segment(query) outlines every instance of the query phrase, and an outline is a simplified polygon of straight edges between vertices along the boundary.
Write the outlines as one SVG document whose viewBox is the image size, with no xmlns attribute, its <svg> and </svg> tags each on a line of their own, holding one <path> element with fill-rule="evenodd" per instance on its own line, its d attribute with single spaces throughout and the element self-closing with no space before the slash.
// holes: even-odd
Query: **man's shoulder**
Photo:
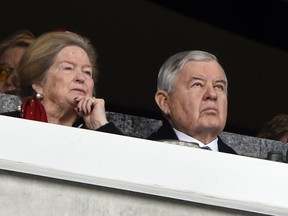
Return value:
<svg viewBox="0 0 288 216">
<path fill-rule="evenodd" d="M 218 148 L 219 152 L 229 153 L 232 154 L 237 154 L 232 148 L 225 143 L 224 142 L 218 135 Z"/>
<path fill-rule="evenodd" d="M 168 122 L 164 121 L 163 122 L 160 128 L 156 131 L 151 134 L 147 139 L 152 140 L 156 140 L 173 139 L 178 139 L 177 136 L 172 127 Z"/>
<path fill-rule="evenodd" d="M 147 137 L 147 139 L 152 140 L 165 140 L 169 139 L 174 140 L 178 140 L 178 138 L 175 132 L 172 127 L 169 123 L 168 121 L 163 121 L 163 123 L 159 129 L 151 134 L 151 135 Z M 218 148 L 219 152 L 221 152 L 233 154 L 238 154 L 229 146 L 218 136 Z"/>
</svg>

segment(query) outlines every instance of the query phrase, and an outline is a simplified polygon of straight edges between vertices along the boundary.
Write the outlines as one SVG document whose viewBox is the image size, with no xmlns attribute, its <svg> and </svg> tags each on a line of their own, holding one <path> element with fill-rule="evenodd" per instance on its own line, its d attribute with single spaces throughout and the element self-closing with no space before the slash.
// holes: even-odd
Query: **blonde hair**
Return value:
<svg viewBox="0 0 288 216">
<path fill-rule="evenodd" d="M 44 80 L 49 69 L 53 64 L 55 60 L 57 54 L 64 48 L 68 46 L 77 46 L 83 49 L 87 54 L 93 69 L 93 77 L 94 81 L 96 81 L 98 70 L 97 72 L 96 65 L 96 52 L 90 40 L 75 33 L 71 32 L 55 32 L 46 33 L 38 37 L 35 41 L 26 51 L 22 57 L 16 70 L 16 80 L 15 84 L 16 90 L 18 94 L 22 99 L 27 97 L 31 97 L 35 96 L 36 92 L 32 89 L 32 84 L 39 83 Z"/>
<path fill-rule="evenodd" d="M 35 37 L 32 32 L 31 32 L 27 30 L 18 30 L 13 34 L 9 36 L 0 42 L 0 57 L 4 52 L 4 51 L 10 48 L 19 47 L 27 49 L 34 41 L 35 39 Z"/>
</svg>

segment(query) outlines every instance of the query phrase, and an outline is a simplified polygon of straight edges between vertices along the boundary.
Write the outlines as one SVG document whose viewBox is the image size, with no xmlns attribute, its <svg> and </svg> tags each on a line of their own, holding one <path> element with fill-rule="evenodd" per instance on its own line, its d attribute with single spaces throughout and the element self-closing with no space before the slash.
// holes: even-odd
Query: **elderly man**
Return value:
<svg viewBox="0 0 288 216">
<path fill-rule="evenodd" d="M 151 134 L 147 139 L 156 140 L 179 140 L 187 142 L 196 143 L 201 147 L 209 147 L 212 151 L 216 151 L 234 154 L 237 154 L 234 150 L 223 142 L 218 135 L 223 131 L 226 123 L 228 102 L 227 99 L 227 79 L 224 71 L 218 62 L 217 58 L 212 54 L 202 51 L 195 50 L 178 53 L 169 58 L 162 66 L 158 75 L 157 91 L 155 95 L 155 100 L 162 112 L 165 118 L 163 124 L 158 131 Z"/>
</svg>

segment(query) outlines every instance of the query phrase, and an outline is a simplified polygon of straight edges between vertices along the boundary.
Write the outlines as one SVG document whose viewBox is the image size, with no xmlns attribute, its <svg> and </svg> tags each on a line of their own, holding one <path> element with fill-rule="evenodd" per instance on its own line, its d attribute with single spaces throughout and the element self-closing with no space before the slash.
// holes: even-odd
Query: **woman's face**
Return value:
<svg viewBox="0 0 288 216">
<path fill-rule="evenodd" d="M 43 103 L 47 106 L 57 106 L 64 109 L 73 107 L 74 108 L 76 104 L 74 99 L 78 96 L 89 96 L 91 97 L 93 93 L 94 83 L 92 76 L 94 71 L 91 64 L 87 54 L 83 49 L 77 46 L 67 46 L 60 51 L 57 55 L 53 64 L 48 71 L 46 77 L 41 84 L 33 85 L 37 93 L 41 93 L 43 96 Z"/>
<path fill-rule="evenodd" d="M 21 58 L 25 51 L 25 48 L 19 47 L 11 47 L 4 51 L 2 55 L 0 57 L 0 69 L 8 68 L 9 70 L 13 71 L 18 64 Z M 13 86 L 12 80 L 13 74 L 7 77 L 2 74 L 0 81 L 0 93 L 6 93 L 15 89 L 14 84 Z M 1 70 L 0 73 L 2 72 Z"/>
</svg>

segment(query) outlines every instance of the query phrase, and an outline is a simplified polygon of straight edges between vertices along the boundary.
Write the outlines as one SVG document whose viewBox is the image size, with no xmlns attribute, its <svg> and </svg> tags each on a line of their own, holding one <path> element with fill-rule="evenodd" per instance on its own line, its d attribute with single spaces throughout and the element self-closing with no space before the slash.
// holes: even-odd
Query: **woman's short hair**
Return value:
<svg viewBox="0 0 288 216">
<path fill-rule="evenodd" d="M 22 99 L 27 97 L 31 97 L 35 96 L 36 92 L 32 89 L 32 84 L 39 83 L 44 80 L 49 69 L 53 64 L 58 53 L 64 48 L 68 46 L 77 46 L 83 49 L 87 54 L 93 69 L 93 78 L 95 82 L 98 72 L 96 68 L 96 52 L 94 48 L 89 39 L 72 32 L 65 31 L 52 31 L 44 34 L 38 37 L 35 41 L 26 51 L 22 57 L 16 70 L 16 80 L 15 84 L 16 90 L 19 95 Z"/>
<path fill-rule="evenodd" d="M 204 51 L 196 50 L 192 50 L 194 51 L 186 51 L 178 53 L 174 55 L 167 59 L 161 67 L 158 75 L 157 86 L 157 90 L 164 90 L 168 92 L 168 94 L 172 94 L 174 90 L 174 86 L 176 78 L 179 73 L 187 62 L 192 61 L 217 61 L 218 63 L 218 59 L 214 55 Z M 225 77 L 226 79 L 226 74 Z"/>
</svg>

